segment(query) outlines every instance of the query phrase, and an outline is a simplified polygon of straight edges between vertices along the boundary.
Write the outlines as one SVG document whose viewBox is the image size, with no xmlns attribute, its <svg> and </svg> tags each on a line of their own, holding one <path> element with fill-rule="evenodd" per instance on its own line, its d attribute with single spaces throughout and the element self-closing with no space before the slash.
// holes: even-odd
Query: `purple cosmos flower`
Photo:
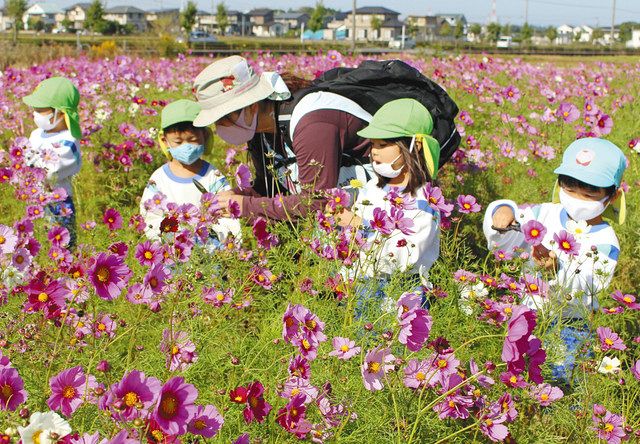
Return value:
<svg viewBox="0 0 640 444">
<path fill-rule="evenodd" d="M 598 327 L 596 331 L 599 338 L 601 347 L 603 351 L 614 350 L 626 350 L 627 348 L 623 341 L 613 330 L 608 327 Z"/>
<path fill-rule="evenodd" d="M 613 120 L 608 114 L 603 114 L 599 116 L 594 128 L 595 133 L 599 136 L 603 136 L 608 134 L 611 132 L 613 125 Z"/>
<path fill-rule="evenodd" d="M 521 96 L 521 94 L 520 90 L 516 87 L 510 84 L 507 88 L 503 89 L 502 94 L 503 97 L 508 101 L 513 103 L 517 103 Z"/>
<path fill-rule="evenodd" d="M 17 370 L 11 367 L 4 366 L 6 367 L 0 367 L 0 410 L 16 411 L 17 407 L 26 401 L 27 397 L 27 393 L 24 389 L 24 383 Z"/>
<path fill-rule="evenodd" d="M 100 398 L 99 407 L 103 410 L 109 410 L 114 418 L 124 421 L 131 421 L 140 417 L 144 417 L 151 407 L 157 400 L 161 385 L 158 379 L 151 377 L 146 377 L 144 373 L 137 370 L 133 370 L 122 378 L 122 380 L 112 385 L 104 396 Z"/>
<path fill-rule="evenodd" d="M 193 385 L 186 383 L 182 377 L 177 376 L 168 380 L 161 388 L 156 406 L 153 412 L 152 417 L 157 423 L 161 430 L 168 434 L 177 435 L 184 434 L 187 430 L 188 425 L 195 415 L 197 408 L 194 403 L 198 395 L 198 391 Z"/>
<path fill-rule="evenodd" d="M 153 301 L 154 295 L 153 291 L 147 286 L 146 286 L 141 283 L 136 283 L 127 289 L 126 299 L 130 302 L 134 304 L 149 304 Z"/>
<path fill-rule="evenodd" d="M 515 408 L 515 403 L 511 395 L 507 391 L 499 398 L 498 403 L 501 407 L 501 411 L 506 414 L 507 422 L 513 422 L 518 414 L 517 410 Z"/>
<path fill-rule="evenodd" d="M 162 292 L 166 285 L 166 280 L 171 277 L 169 270 L 161 264 L 157 263 L 149 270 L 145 276 L 143 281 L 145 286 L 147 286 L 153 293 L 157 294 Z"/>
<path fill-rule="evenodd" d="M 296 376 L 300 378 L 306 379 L 310 379 L 310 366 L 308 360 L 302 356 L 296 355 L 290 359 L 288 370 L 290 376 Z"/>
<path fill-rule="evenodd" d="M 279 242 L 277 235 L 271 234 L 266 230 L 267 226 L 267 220 L 259 216 L 254 222 L 252 229 L 254 235 L 258 243 L 258 245 L 266 250 L 268 250 L 277 245 Z"/>
<path fill-rule="evenodd" d="M 630 369 L 631 372 L 636 379 L 640 381 L 640 360 L 639 358 Z"/>
<path fill-rule="evenodd" d="M 453 204 L 447 204 L 440 188 L 427 183 L 423 189 L 424 194 L 430 206 L 435 210 L 440 212 L 444 216 L 448 218 L 453 210 L 454 206 Z"/>
<path fill-rule="evenodd" d="M 65 370 L 50 379 L 50 385 L 52 394 L 47 401 L 47 405 L 53 410 L 60 409 L 65 416 L 70 417 L 73 413 L 87 398 L 89 391 L 98 387 L 94 377 L 90 375 L 85 375 L 81 366 L 78 366 Z"/>
<path fill-rule="evenodd" d="M 554 387 L 548 384 L 544 383 L 536 386 L 530 386 L 530 392 L 531 396 L 543 407 L 548 406 L 552 403 L 562 398 L 564 395 L 563 391 L 558 387 Z"/>
<path fill-rule="evenodd" d="M 521 229 L 527 243 L 533 246 L 540 245 L 544 238 L 547 232 L 546 227 L 541 223 L 536 220 L 530 220 L 523 225 Z"/>
<path fill-rule="evenodd" d="M 640 310 L 640 303 L 636 302 L 636 297 L 631 294 L 623 294 L 621 291 L 617 290 L 611 294 L 611 298 L 615 300 L 620 303 L 624 304 L 628 309 L 635 310 Z"/>
<path fill-rule="evenodd" d="M 348 338 L 340 337 L 333 337 L 332 343 L 334 350 L 329 353 L 329 356 L 334 356 L 342 360 L 347 360 L 360 353 L 361 351 L 361 347 L 356 347 L 356 343 Z"/>
<path fill-rule="evenodd" d="M 577 107 L 573 104 L 569 102 L 564 102 L 560 104 L 560 105 L 557 111 L 557 115 L 563 119 L 565 123 L 571 123 L 577 120 L 580 116 L 580 112 Z"/>
<path fill-rule="evenodd" d="M 137 245 L 135 251 L 134 256 L 142 266 L 150 266 L 161 261 L 162 261 L 162 256 L 161 245 L 155 242 L 150 241 L 146 241 Z"/>
<path fill-rule="evenodd" d="M 228 304 L 232 303 L 232 298 L 234 293 L 234 289 L 229 289 L 225 291 L 218 290 L 214 287 L 202 287 L 202 297 L 205 302 L 218 308 L 223 306 L 224 304 Z"/>
<path fill-rule="evenodd" d="M 327 197 L 327 206 L 330 208 L 331 212 L 335 212 L 342 208 L 349 208 L 351 203 L 351 197 L 347 191 L 341 188 L 335 188 L 324 191 Z"/>
<path fill-rule="evenodd" d="M 245 164 L 241 163 L 236 170 L 235 176 L 237 185 L 240 190 L 246 189 L 251 186 L 252 175 L 249 167 Z"/>
<path fill-rule="evenodd" d="M 564 230 L 563 229 L 560 233 L 554 234 L 553 238 L 557 245 L 560 250 L 561 251 L 569 255 L 576 256 L 578 255 L 580 248 L 580 244 L 578 243 L 573 235 Z"/>
<path fill-rule="evenodd" d="M 481 210 L 481 206 L 477 202 L 475 197 L 471 195 L 459 195 L 457 199 L 458 211 L 463 214 L 476 213 Z"/>
<path fill-rule="evenodd" d="M 246 422 L 248 424 L 255 420 L 259 423 L 262 423 L 268 415 L 272 408 L 272 407 L 264 398 L 264 387 L 259 381 L 255 381 L 246 387 L 246 406 L 243 411 L 243 415 Z"/>
<path fill-rule="evenodd" d="M 390 218 L 394 224 L 396 229 L 402 233 L 406 235 L 411 235 L 415 233 L 411 228 L 415 225 L 411 218 L 404 217 L 404 211 L 395 207 L 391 207 L 391 213 Z"/>
<path fill-rule="evenodd" d="M 409 350 L 415 352 L 420 351 L 428 339 L 432 324 L 432 318 L 426 309 L 417 308 L 403 314 L 400 319 L 400 331 L 398 337 L 398 341 L 402 344 L 406 345 Z"/>
<path fill-rule="evenodd" d="M 292 376 L 287 379 L 284 384 L 284 389 L 279 394 L 279 396 L 288 399 L 299 394 L 304 395 L 304 403 L 307 404 L 317 398 L 319 393 L 318 389 L 310 383 L 308 379 L 296 376 Z"/>
<path fill-rule="evenodd" d="M 473 397 L 468 395 L 463 394 L 460 390 L 456 390 L 445 397 L 443 402 L 436 404 L 432 409 L 440 414 L 437 416 L 441 419 L 445 419 L 449 418 L 454 419 L 465 419 L 469 417 L 470 413 L 469 409 L 474 405 Z M 458 373 L 453 373 L 443 380 L 443 389 L 446 393 L 452 390 L 463 382 L 462 378 Z"/>
<path fill-rule="evenodd" d="M 250 444 L 250 438 L 248 433 L 245 433 L 241 435 L 232 443 L 235 444 Z"/>
<path fill-rule="evenodd" d="M 373 218 L 370 222 L 371 229 L 378 231 L 384 235 L 388 235 L 392 233 L 395 227 L 395 223 L 391 219 L 387 213 L 381 208 L 375 208 L 373 211 Z"/>
<path fill-rule="evenodd" d="M 305 420 L 306 408 L 304 401 L 305 401 L 305 395 L 299 394 L 292 397 L 289 401 L 286 406 L 279 410 L 276 417 L 276 422 L 286 430 L 291 432 L 300 422 Z"/>
<path fill-rule="evenodd" d="M 503 346 L 502 355 L 502 360 L 507 363 L 507 368 L 511 371 L 518 373 L 524 370 L 524 359 L 523 355 L 529 350 L 529 339 L 537 321 L 536 313 L 524 305 L 519 305 L 512 308 L 512 315 L 509 321 L 507 333 Z"/>
<path fill-rule="evenodd" d="M 599 439 L 604 440 L 609 444 L 620 444 L 622 440 L 626 440 L 627 435 L 624 429 L 624 418 L 621 416 L 610 412 L 600 405 L 594 404 L 593 408 L 594 414 L 592 418 L 594 425 L 592 429 L 595 431 Z"/>
<path fill-rule="evenodd" d="M 433 382 L 432 380 L 434 373 L 428 360 L 421 360 L 413 359 L 409 361 L 404 369 L 404 377 L 403 382 L 406 387 L 416 389 Z"/>
<path fill-rule="evenodd" d="M 473 358 L 470 358 L 469 362 L 470 370 L 472 376 L 478 375 L 476 379 L 481 386 L 487 388 L 495 384 L 495 381 L 490 377 L 484 374 L 481 374 L 479 369 Z"/>
<path fill-rule="evenodd" d="M 60 247 L 64 247 L 68 245 L 70 240 L 70 236 L 69 231 L 65 228 L 61 226 L 53 226 L 49 231 L 47 235 L 48 239 L 52 244 L 53 246 Z"/>
<path fill-rule="evenodd" d="M 107 226 L 110 231 L 114 231 L 120 229 L 122 226 L 123 219 L 119 212 L 113 208 L 108 208 L 105 212 L 103 216 L 103 221 Z"/>
<path fill-rule="evenodd" d="M 523 378 L 521 374 L 515 374 L 511 371 L 507 371 L 500 374 L 500 379 L 507 387 L 514 388 L 524 388 L 528 386 L 527 382 Z"/>
<path fill-rule="evenodd" d="M 223 418 L 214 405 L 208 405 L 204 406 L 197 406 L 197 408 L 193 418 L 189 423 L 187 429 L 192 434 L 201 436 L 205 438 L 211 438 L 216 435 L 224 423 Z"/>
<path fill-rule="evenodd" d="M 266 268 L 258 266 L 253 266 L 251 273 L 251 277 L 252 281 L 267 290 L 270 290 L 277 278 Z"/>
<path fill-rule="evenodd" d="M 492 403 L 483 413 L 479 419 L 479 429 L 484 434 L 493 442 L 503 442 L 509 433 L 508 428 L 503 423 L 508 420 L 499 403 Z"/>
<path fill-rule="evenodd" d="M 119 296 L 122 290 L 126 285 L 130 277 L 131 272 L 124 262 L 122 258 L 116 255 L 108 255 L 104 253 L 99 253 L 95 260 L 94 264 L 89 271 L 89 277 L 96 290 L 96 294 L 101 298 L 107 300 L 112 300 Z"/>
<path fill-rule="evenodd" d="M 184 371 L 193 363 L 197 361 L 198 357 L 195 344 L 189 340 L 187 333 L 182 331 L 173 331 L 169 329 L 164 329 L 163 334 L 163 339 L 160 345 L 160 349 L 166 356 L 166 366 L 169 371 Z"/>
<path fill-rule="evenodd" d="M 110 314 L 104 314 L 94 322 L 94 329 L 93 333 L 96 338 L 99 338 L 105 336 L 111 338 L 115 337 L 115 331 L 117 327 L 117 323 L 108 315 Z"/>
<path fill-rule="evenodd" d="M 395 361 L 395 357 L 391 353 L 389 348 L 382 348 L 379 346 L 366 353 L 365 360 L 361 367 L 361 371 L 365 388 L 371 391 L 381 390 L 383 388 L 382 379 L 386 373 L 394 368 L 394 365 L 388 363 Z"/>
</svg>

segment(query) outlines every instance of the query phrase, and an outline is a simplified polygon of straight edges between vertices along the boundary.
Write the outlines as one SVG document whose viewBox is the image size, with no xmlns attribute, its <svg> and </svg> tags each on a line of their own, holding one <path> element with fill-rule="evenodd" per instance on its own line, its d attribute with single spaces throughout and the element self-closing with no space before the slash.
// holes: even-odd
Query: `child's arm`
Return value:
<svg viewBox="0 0 640 444">
<path fill-rule="evenodd" d="M 514 201 L 504 199 L 495 201 L 489 204 L 485 212 L 483 223 L 483 231 L 487 240 L 487 247 L 491 250 L 498 248 L 510 252 L 513 248 L 521 246 L 524 241 L 524 237 L 521 232 L 513 231 L 508 231 L 504 233 L 498 231 L 493 227 L 502 229 L 507 228 L 515 222 L 520 222 L 520 211 L 517 205 Z"/>
<path fill-rule="evenodd" d="M 50 180 L 54 176 L 61 180 L 77 174 L 80 170 L 81 166 L 81 155 L 76 142 L 69 140 L 63 140 L 56 143 L 53 149 L 58 158 L 53 161 L 47 161 L 45 158 L 45 167 L 47 170 L 47 175 Z"/>
<path fill-rule="evenodd" d="M 145 231 L 145 235 L 152 240 L 156 240 L 160 238 L 160 226 L 164 216 L 163 212 L 156 210 L 149 210 L 145 204 L 146 202 L 151 200 L 158 191 L 156 186 L 150 182 L 144 189 L 140 202 L 140 212 L 146 224 Z"/>
</svg>

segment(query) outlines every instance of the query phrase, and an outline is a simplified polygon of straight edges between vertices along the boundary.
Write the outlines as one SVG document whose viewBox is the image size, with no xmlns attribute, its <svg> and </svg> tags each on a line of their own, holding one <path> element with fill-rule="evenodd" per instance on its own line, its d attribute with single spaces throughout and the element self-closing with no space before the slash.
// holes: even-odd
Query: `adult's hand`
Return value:
<svg viewBox="0 0 640 444">
<path fill-rule="evenodd" d="M 238 203 L 241 209 L 244 196 L 237 194 L 230 190 L 227 191 L 223 191 L 216 194 L 218 200 L 218 204 L 222 207 L 223 211 L 223 216 L 229 216 L 230 214 L 229 208 L 230 202 L 234 201 Z"/>
</svg>

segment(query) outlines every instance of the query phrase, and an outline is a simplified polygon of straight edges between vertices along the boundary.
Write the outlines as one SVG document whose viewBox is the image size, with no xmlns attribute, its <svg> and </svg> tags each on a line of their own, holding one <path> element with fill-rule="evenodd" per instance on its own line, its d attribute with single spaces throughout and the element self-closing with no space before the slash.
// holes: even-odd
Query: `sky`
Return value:
<svg viewBox="0 0 640 444">
<path fill-rule="evenodd" d="M 498 21 L 502 23 L 521 24 L 525 22 L 525 5 L 528 1 L 528 22 L 533 25 L 552 25 L 569 24 L 574 25 L 611 26 L 613 0 L 496 0 Z M 463 13 L 469 22 L 486 23 L 490 15 L 492 0 L 450 0 L 446 1 L 422 0 L 413 1 L 407 0 L 357 0 L 357 6 L 384 6 L 401 14 L 401 19 L 409 15 L 425 15 L 443 13 Z M 285 10 L 315 5 L 316 0 L 299 1 L 289 0 L 225 0 L 225 5 L 230 9 L 245 11 L 258 7 L 280 8 Z M 640 0 L 616 0 L 615 23 L 628 21 L 640 22 Z M 182 0 L 111 0 L 107 0 L 108 6 L 132 4 L 145 9 L 156 9 L 162 7 L 179 7 Z M 352 0 L 324 0 L 325 6 L 345 11 L 352 9 Z M 209 11 L 221 0 L 195 0 L 201 9 Z"/>
</svg>

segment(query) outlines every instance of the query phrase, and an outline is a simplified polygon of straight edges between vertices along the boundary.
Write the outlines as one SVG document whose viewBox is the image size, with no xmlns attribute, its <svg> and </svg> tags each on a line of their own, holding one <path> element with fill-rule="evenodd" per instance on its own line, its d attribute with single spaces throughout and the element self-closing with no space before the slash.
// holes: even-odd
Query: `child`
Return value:
<svg viewBox="0 0 640 444">
<path fill-rule="evenodd" d="M 47 169 L 47 179 L 53 188 L 63 187 L 68 195 L 64 201 L 48 206 L 49 210 L 55 223 L 63 226 L 69 231 L 70 237 L 69 249 L 74 248 L 76 241 L 76 221 L 71 178 L 81 170 L 81 157 L 78 141 L 82 136 L 79 124 L 78 106 L 80 97 L 77 89 L 70 80 L 62 77 L 52 77 L 41 82 L 31 94 L 23 98 L 23 102 L 33 108 L 34 121 L 38 128 L 31 133 L 30 138 L 31 151 L 29 155 L 29 162 L 35 166 Z"/>
<path fill-rule="evenodd" d="M 611 281 L 619 254 L 619 244 L 613 228 L 603 220 L 603 216 L 609 216 L 620 223 L 624 223 L 625 211 L 624 193 L 620 187 L 626 164 L 625 157 L 621 150 L 611 142 L 597 138 L 584 138 L 575 141 L 564 151 L 562 163 L 554 172 L 558 175 L 552 203 L 545 203 L 524 208 L 509 200 L 500 200 L 492 203 L 487 207 L 483 227 L 490 249 L 521 249 L 530 253 L 534 264 L 555 272 L 556 278 L 549 282 L 551 288 L 557 289 L 558 299 L 552 302 L 548 297 L 539 295 L 525 297 L 523 303 L 536 310 L 556 308 L 559 304 L 563 307 L 558 315 L 566 320 L 577 320 L 579 324 L 584 324 L 583 319 L 598 308 L 597 295 L 606 289 Z M 577 346 L 586 336 L 584 328 L 573 329 L 569 328 L 560 333 L 564 341 Z M 532 233 L 507 230 L 519 226 L 527 231 L 526 223 L 534 220 L 542 224 L 534 227 Z M 540 245 L 531 248 L 524 238 L 533 235 L 542 237 Z M 571 370 L 573 366 L 572 350 L 568 350 L 568 355 L 562 370 Z"/>
<path fill-rule="evenodd" d="M 439 254 L 439 212 L 430 206 L 425 186 L 436 176 L 439 157 L 439 144 L 430 134 L 433 128 L 432 118 L 428 110 L 419 102 L 413 99 L 398 99 L 383 105 L 375 114 L 369 125 L 357 134 L 362 137 L 370 139 L 372 145 L 370 155 L 376 176 L 361 189 L 351 211 L 345 211 L 339 215 L 341 226 L 364 226 L 370 248 L 360 254 L 360 262 L 352 269 L 356 274 L 378 287 L 378 291 L 361 291 L 359 306 L 365 305 L 363 298 L 368 293 L 379 299 L 385 297 L 380 288 L 395 272 L 406 273 L 412 286 L 428 285 L 428 273 Z M 380 231 L 371 228 L 381 216 L 380 208 L 389 216 L 406 222 L 407 227 L 402 230 L 397 222 L 386 237 Z M 398 211 L 404 212 L 401 218 Z M 385 305 L 393 301 L 387 300 Z"/>
<path fill-rule="evenodd" d="M 152 174 L 141 198 L 140 210 L 146 224 L 146 233 L 149 238 L 156 239 L 160 237 L 160 225 L 165 216 L 163 209 L 151 203 L 152 199 L 159 193 L 165 195 L 165 203 L 192 204 L 199 208 L 202 194 L 193 181 L 195 179 L 203 186 L 206 192 L 214 193 L 231 189 L 225 177 L 212 165 L 200 157 L 210 151 L 213 141 L 210 129 L 194 127 L 193 122 L 202 108 L 196 102 L 188 100 L 177 100 L 164 107 L 161 116 L 161 125 L 162 131 L 159 138 L 160 145 L 168 161 Z M 223 241 L 229 232 L 238 237 L 240 230 L 239 221 L 221 217 L 213 227 L 219 241 Z"/>
</svg>

